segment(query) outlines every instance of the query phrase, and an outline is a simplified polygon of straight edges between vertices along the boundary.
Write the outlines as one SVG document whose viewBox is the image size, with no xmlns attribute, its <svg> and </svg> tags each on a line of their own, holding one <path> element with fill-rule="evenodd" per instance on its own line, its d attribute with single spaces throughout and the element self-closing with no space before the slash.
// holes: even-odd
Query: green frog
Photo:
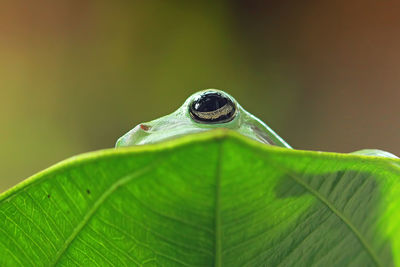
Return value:
<svg viewBox="0 0 400 267">
<path fill-rule="evenodd" d="M 264 144 L 277 146 L 292 149 L 292 147 L 263 122 L 252 114 L 247 111 L 229 94 L 220 90 L 214 89 L 208 89 L 193 94 L 173 113 L 146 123 L 142 123 L 138 125 L 117 140 L 116 147 L 122 147 L 155 143 L 169 139 L 194 133 L 206 131 L 217 128 L 225 128 L 233 130 L 241 134 Z M 361 155 L 391 157 L 398 158 L 394 155 L 385 151 L 374 149 L 365 149 L 351 153 Z"/>
</svg>

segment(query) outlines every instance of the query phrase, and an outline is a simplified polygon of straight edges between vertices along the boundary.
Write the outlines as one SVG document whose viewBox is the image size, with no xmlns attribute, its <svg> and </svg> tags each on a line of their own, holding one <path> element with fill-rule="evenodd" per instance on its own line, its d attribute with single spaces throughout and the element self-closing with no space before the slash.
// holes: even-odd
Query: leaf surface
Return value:
<svg viewBox="0 0 400 267">
<path fill-rule="evenodd" d="M 58 164 L 26 180 L 0 197 L 0 266 L 45 266 L 54 265 L 65 266 L 275 266 L 394 266 L 400 264 L 400 160 L 396 159 L 284 149 L 258 143 L 230 131 L 220 129 L 153 145 L 99 151 L 78 156 Z"/>
</svg>

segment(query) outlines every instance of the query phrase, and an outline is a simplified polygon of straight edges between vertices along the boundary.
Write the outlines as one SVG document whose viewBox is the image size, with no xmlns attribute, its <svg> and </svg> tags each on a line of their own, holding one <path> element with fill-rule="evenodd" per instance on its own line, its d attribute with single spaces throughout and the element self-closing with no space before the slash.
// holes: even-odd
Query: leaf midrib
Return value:
<svg viewBox="0 0 400 267">
<path fill-rule="evenodd" d="M 222 142 L 224 141 L 219 141 L 218 152 L 217 156 L 216 173 L 215 181 L 216 185 L 215 192 L 215 223 L 214 221 L 215 229 L 215 251 L 214 266 L 218 267 L 222 266 L 221 253 L 222 248 L 221 245 L 221 228 L 220 230 L 221 225 L 220 202 L 220 194 L 221 184 L 220 186 L 221 181 L 222 157 Z"/>
</svg>

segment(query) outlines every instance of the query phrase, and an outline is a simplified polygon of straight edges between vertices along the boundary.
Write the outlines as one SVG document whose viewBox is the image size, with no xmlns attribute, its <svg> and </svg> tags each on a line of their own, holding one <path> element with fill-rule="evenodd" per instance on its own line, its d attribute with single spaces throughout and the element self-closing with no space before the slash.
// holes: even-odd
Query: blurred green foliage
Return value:
<svg viewBox="0 0 400 267">
<path fill-rule="evenodd" d="M 65 158 L 79 153 L 113 146 L 117 138 L 140 122 L 151 120 L 174 111 L 192 92 L 207 88 L 219 88 L 232 94 L 245 108 L 265 121 L 295 148 L 346 152 L 363 148 L 381 148 L 399 154 L 400 145 L 395 142 L 400 133 L 396 115 L 400 110 L 396 102 L 398 96 L 399 68 L 398 37 L 394 33 L 400 24 L 392 4 L 372 4 L 360 6 L 356 1 L 341 1 L 329 4 L 311 2 L 284 4 L 266 1 L 116 1 L 49 1 L 27 2 L 11 1 L 2 4 L 0 11 L 0 171 L 0 191 L 44 168 Z"/>
</svg>

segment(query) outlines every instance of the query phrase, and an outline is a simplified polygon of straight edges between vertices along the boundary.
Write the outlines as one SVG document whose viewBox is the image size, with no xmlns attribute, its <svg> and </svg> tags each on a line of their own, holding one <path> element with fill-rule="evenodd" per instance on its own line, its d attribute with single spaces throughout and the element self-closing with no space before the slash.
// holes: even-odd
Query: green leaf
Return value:
<svg viewBox="0 0 400 267">
<path fill-rule="evenodd" d="M 136 265 L 191 266 L 385 266 L 400 265 L 400 160 L 395 159 L 283 149 L 258 143 L 232 132 L 221 129 L 153 145 L 101 151 L 78 156 L 58 164 L 36 175 L 0 196 L 0 266 L 45 266 L 52 265 L 69 266 L 132 266 Z"/>
</svg>

